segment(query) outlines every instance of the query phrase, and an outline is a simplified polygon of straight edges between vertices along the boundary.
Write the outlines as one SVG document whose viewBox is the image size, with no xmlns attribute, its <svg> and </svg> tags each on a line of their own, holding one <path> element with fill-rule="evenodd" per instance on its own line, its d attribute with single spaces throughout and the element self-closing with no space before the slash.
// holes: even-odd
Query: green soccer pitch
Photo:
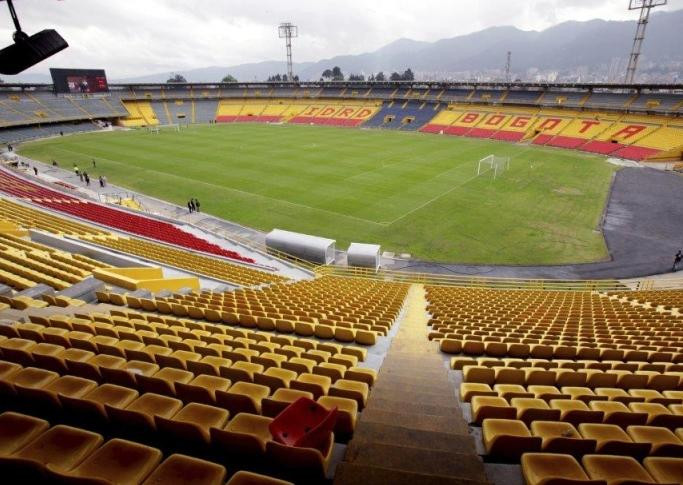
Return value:
<svg viewBox="0 0 683 485">
<path fill-rule="evenodd" d="M 178 132 L 163 128 L 158 135 L 138 130 L 68 136 L 25 144 L 20 154 L 42 161 L 58 160 L 60 166 L 70 168 L 74 162 L 87 171 L 95 182 L 98 175 L 105 175 L 111 183 L 182 205 L 191 197 L 199 198 L 202 211 L 264 231 L 278 228 L 333 238 L 341 249 L 352 241 L 382 244 L 383 249 L 433 261 L 493 264 L 548 264 L 590 262 L 606 258 L 606 245 L 598 228 L 614 168 L 601 157 L 570 151 L 468 138 L 404 132 L 293 125 L 231 124 L 191 126 Z M 494 180 L 492 172 L 477 176 L 477 161 L 490 154 L 510 157 L 510 168 Z M 92 157 L 97 160 L 97 169 L 90 171 Z"/>
</svg>

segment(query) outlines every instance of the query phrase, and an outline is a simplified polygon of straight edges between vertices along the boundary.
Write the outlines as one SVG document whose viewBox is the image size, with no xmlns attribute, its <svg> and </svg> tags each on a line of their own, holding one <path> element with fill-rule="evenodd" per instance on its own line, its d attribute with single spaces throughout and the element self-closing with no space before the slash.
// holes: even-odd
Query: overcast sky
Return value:
<svg viewBox="0 0 683 485">
<path fill-rule="evenodd" d="M 277 24 L 288 20 L 299 26 L 300 36 L 294 42 L 294 61 L 312 61 L 343 54 L 355 54 L 372 51 L 400 37 L 429 41 L 461 35 L 493 26 L 512 25 L 525 30 L 540 30 L 564 21 L 594 19 L 635 20 L 638 14 L 627 10 L 628 0 L 442 0 L 125 0 L 14 0 L 24 31 L 32 34 L 45 28 L 56 28 L 71 46 L 27 72 L 47 73 L 48 67 L 105 68 L 111 79 L 208 66 L 224 66 L 284 58 L 284 43 L 277 35 Z M 0 47 L 10 44 L 13 28 L 5 2 L 0 1 Z M 669 0 L 668 11 L 683 8 L 683 0 Z"/>
</svg>

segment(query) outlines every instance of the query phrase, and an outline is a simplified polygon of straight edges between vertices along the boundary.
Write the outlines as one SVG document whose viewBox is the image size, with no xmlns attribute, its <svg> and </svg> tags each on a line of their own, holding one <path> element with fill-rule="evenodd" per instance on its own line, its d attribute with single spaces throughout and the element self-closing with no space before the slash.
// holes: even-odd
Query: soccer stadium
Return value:
<svg viewBox="0 0 683 485">
<path fill-rule="evenodd" d="M 683 97 L 683 83 L 633 81 L 651 9 L 668 4 L 666 0 L 631 1 L 640 18 L 625 82 L 511 80 L 509 50 L 505 75 L 499 79 L 363 79 L 294 78 L 291 51 L 298 32 L 290 22 L 278 27 L 287 47 L 288 76 L 259 80 L 115 82 L 101 69 L 51 68 L 51 82 L 0 81 L 0 474 L 2 483 L 258 485 L 316 484 L 539 485 L 683 484 L 683 276 Z M 7 2 L 19 36 L 0 53 L 0 74 L 12 76 L 42 61 L 57 65 L 67 42 L 53 29 L 25 35 L 11 1 Z M 627 52 L 634 37 L 621 40 Z"/>
</svg>

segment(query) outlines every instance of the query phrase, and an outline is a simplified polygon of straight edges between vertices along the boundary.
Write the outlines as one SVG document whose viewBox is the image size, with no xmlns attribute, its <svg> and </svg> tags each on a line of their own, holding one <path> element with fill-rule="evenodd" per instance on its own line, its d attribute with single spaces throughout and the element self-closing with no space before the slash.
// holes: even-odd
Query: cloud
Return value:
<svg viewBox="0 0 683 485">
<path fill-rule="evenodd" d="M 511 25 L 528 30 L 540 30 L 563 21 L 593 19 L 634 20 L 638 14 L 626 10 L 626 0 L 483 0 L 467 3 L 455 0 L 346 0 L 339 2 L 320 0 L 135 0 L 116 1 L 106 0 L 18 0 L 15 4 L 25 31 L 33 33 L 45 28 L 56 28 L 67 40 L 71 47 L 27 72 L 46 73 L 49 66 L 106 68 L 110 78 L 132 77 L 158 72 L 213 66 L 224 66 L 284 58 L 284 43 L 277 35 L 277 25 L 284 20 L 298 24 L 300 36 L 294 42 L 294 59 L 298 62 L 372 51 L 398 38 L 432 41 L 456 36 L 498 25 Z M 13 29 L 4 2 L 0 2 L 0 46 L 9 43 Z M 667 9 L 683 8 L 683 0 L 670 0 Z"/>
</svg>

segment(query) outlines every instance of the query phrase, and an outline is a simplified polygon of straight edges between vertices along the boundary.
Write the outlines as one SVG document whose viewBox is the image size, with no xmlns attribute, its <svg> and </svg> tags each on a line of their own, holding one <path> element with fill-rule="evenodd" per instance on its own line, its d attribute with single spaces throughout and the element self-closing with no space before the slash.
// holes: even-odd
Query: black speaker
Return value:
<svg viewBox="0 0 683 485">
<path fill-rule="evenodd" d="M 15 75 L 55 54 L 69 46 L 67 43 L 54 29 L 46 29 L 31 36 L 20 40 L 0 51 L 0 74 L 11 75 Z"/>
</svg>

